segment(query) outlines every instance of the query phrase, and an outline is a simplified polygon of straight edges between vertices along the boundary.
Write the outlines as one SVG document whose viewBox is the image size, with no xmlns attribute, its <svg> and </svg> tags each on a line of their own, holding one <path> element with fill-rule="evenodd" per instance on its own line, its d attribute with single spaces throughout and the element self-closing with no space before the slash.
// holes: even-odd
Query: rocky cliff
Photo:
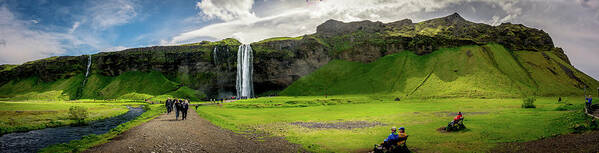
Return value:
<svg viewBox="0 0 599 153">
<path fill-rule="evenodd" d="M 481 45 L 493 43 L 499 44 L 512 51 L 550 51 L 569 64 L 569 60 L 560 48 L 555 48 L 550 36 L 543 31 L 518 24 L 505 23 L 498 26 L 493 26 L 467 21 L 457 14 L 453 14 L 445 17 L 414 23 L 408 19 L 388 23 L 365 21 L 344 23 L 339 21 L 329 20 L 318 26 L 316 33 L 293 38 L 273 38 L 250 44 L 254 50 L 254 86 L 256 94 L 271 93 L 282 90 L 300 78 L 307 75 L 326 64 L 335 59 L 366 63 L 370 63 L 386 55 L 408 51 L 420 55 L 428 54 L 441 48 L 447 48 L 471 45 Z M 210 97 L 228 96 L 235 93 L 235 78 L 237 49 L 240 44 L 236 39 L 226 39 L 218 42 L 203 42 L 178 46 L 159 46 L 129 49 L 115 52 L 104 52 L 92 55 L 91 73 L 108 77 L 116 77 L 126 72 L 134 71 L 147 72 L 160 72 L 170 80 L 184 86 L 204 93 Z M 87 56 L 65 56 L 43 59 L 0 70 L 0 85 L 13 84 L 25 78 L 36 77 L 45 82 L 51 82 L 72 77 L 86 72 Z M 1 91 L 9 88 L 0 88 Z"/>
</svg>

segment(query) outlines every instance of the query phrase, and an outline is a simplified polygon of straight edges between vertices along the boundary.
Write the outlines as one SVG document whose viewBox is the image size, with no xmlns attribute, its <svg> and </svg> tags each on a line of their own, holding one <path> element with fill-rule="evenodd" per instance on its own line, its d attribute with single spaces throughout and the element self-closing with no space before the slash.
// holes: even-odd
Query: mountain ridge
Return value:
<svg viewBox="0 0 599 153">
<path fill-rule="evenodd" d="M 425 56 L 439 50 L 464 46 L 482 46 L 495 43 L 504 47 L 522 67 L 530 65 L 526 59 L 539 56 L 549 56 L 548 60 L 558 60 L 549 64 L 547 71 L 561 74 L 560 69 L 569 75 L 558 76 L 577 81 L 573 83 L 579 90 L 581 86 L 594 86 L 598 82 L 572 67 L 568 58 L 561 48 L 556 48 L 548 34 L 541 30 L 526 27 L 522 25 L 507 23 L 495 26 L 467 21 L 458 14 L 455 13 L 447 16 L 414 23 L 409 19 L 386 23 L 367 21 L 350 22 L 346 23 L 334 20 L 328 20 L 317 27 L 316 33 L 295 37 L 285 37 L 271 38 L 251 44 L 254 51 L 254 81 L 256 93 L 271 94 L 283 90 L 301 78 L 310 74 L 333 60 L 341 60 L 353 62 L 370 63 L 388 55 L 410 52 L 420 56 Z M 185 93 L 197 93 L 212 98 L 235 94 L 236 53 L 240 42 L 231 38 L 214 42 L 204 41 L 197 43 L 174 46 L 157 46 L 127 49 L 122 51 L 97 53 L 92 55 L 91 74 L 99 76 L 105 82 L 77 87 L 85 91 L 69 93 L 71 99 L 86 98 L 115 98 L 123 95 L 107 96 L 96 92 L 108 90 L 106 85 L 117 80 L 120 75 L 134 71 L 152 73 L 145 76 L 158 80 L 166 80 L 193 90 Z M 75 77 L 85 73 L 88 55 L 68 56 L 47 58 L 15 66 L 0 66 L 0 97 L 8 98 L 33 92 L 42 92 L 47 90 L 36 89 L 17 93 L 6 91 L 13 89 L 15 84 L 32 77 L 40 80 L 31 82 L 33 85 L 46 82 L 54 82 Z M 172 87 L 163 91 L 159 89 L 151 90 L 151 95 L 168 93 Z M 141 89 L 143 85 L 132 83 L 132 89 Z M 567 92 L 570 94 L 579 92 Z"/>
</svg>

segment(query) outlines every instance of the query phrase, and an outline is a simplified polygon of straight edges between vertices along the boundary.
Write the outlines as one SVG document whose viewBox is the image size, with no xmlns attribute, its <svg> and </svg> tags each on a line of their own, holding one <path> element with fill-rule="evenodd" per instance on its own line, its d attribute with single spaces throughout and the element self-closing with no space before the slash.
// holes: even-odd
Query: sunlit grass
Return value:
<svg viewBox="0 0 599 153">
<path fill-rule="evenodd" d="M 406 127 L 409 135 L 408 146 L 417 148 L 419 152 L 487 152 L 499 142 L 520 142 L 533 140 L 557 134 L 562 134 L 572 132 L 571 127 L 582 121 L 576 116 L 582 113 L 577 109 L 582 105 L 577 103 L 570 109 L 559 111 L 555 109 L 565 104 L 557 104 L 557 98 L 539 98 L 535 104 L 538 108 L 532 109 L 521 109 L 522 100 L 517 98 L 513 99 L 472 99 L 466 98 L 410 100 L 395 101 L 389 97 L 384 99 L 373 96 L 354 96 L 310 97 L 282 97 L 262 98 L 240 101 L 226 104 L 200 107 L 198 113 L 219 126 L 239 132 L 257 130 L 266 132 L 276 136 L 281 136 L 294 143 L 302 144 L 308 150 L 319 152 L 350 152 L 361 149 L 370 149 L 373 144 L 381 142 L 388 133 L 390 126 Z M 294 122 L 343 122 L 345 121 L 357 121 L 380 122 L 388 125 L 368 128 L 354 129 L 311 129 L 288 124 Z M 446 125 L 457 111 L 465 112 L 467 130 L 463 132 L 451 133 L 439 133 L 436 129 Z M 573 119 L 567 120 L 568 116 Z"/>
</svg>

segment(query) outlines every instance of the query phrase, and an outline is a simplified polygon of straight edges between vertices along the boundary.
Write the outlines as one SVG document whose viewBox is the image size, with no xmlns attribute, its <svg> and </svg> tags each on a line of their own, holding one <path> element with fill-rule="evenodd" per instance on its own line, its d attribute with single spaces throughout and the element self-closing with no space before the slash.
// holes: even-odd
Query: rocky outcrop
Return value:
<svg viewBox="0 0 599 153">
<path fill-rule="evenodd" d="M 259 94 L 264 92 L 281 90 L 303 76 L 307 75 L 322 66 L 328 63 L 332 59 L 328 53 L 328 49 L 317 41 L 316 39 L 309 37 L 305 37 L 300 40 L 288 40 L 274 41 L 262 43 L 256 43 L 252 44 L 255 53 L 254 60 L 254 84 L 255 92 Z"/>
</svg>

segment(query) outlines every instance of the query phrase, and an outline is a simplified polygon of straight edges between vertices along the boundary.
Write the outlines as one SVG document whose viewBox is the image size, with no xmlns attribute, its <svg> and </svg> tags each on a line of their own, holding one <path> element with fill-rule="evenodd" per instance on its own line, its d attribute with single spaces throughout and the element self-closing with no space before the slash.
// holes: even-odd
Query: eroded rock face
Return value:
<svg viewBox="0 0 599 153">
<path fill-rule="evenodd" d="M 408 19 L 388 23 L 364 21 L 346 23 L 333 20 L 329 20 L 318 26 L 316 33 L 304 36 L 300 39 L 281 39 L 251 43 L 254 53 L 254 88 L 256 94 L 283 89 L 298 79 L 309 74 L 334 59 L 353 61 L 366 63 L 374 61 L 383 56 L 404 51 L 409 51 L 419 55 L 424 55 L 445 47 L 457 47 L 467 45 L 478 45 L 490 43 L 498 43 L 513 51 L 525 50 L 532 51 L 555 51 L 560 58 L 569 61 L 561 48 L 555 48 L 549 35 L 541 30 L 530 28 L 520 25 L 507 23 L 496 26 L 470 22 L 466 20 L 457 14 L 453 14 L 446 17 L 415 23 Z M 232 38 L 217 42 L 203 42 L 191 45 L 181 46 L 160 46 L 129 49 L 116 52 L 106 52 L 93 55 L 92 73 L 108 76 L 117 76 L 128 71 L 157 71 L 161 72 L 170 79 L 206 93 L 210 97 L 215 97 L 224 93 L 235 93 L 237 47 L 241 44 Z M 65 56 L 40 60 L 23 64 L 12 69 L 0 71 L 0 85 L 15 79 L 37 76 L 46 81 L 52 81 L 63 78 L 67 78 L 81 73 L 85 73 L 87 61 L 87 56 Z M 219 50 L 216 55 L 214 51 L 215 47 Z"/>
<path fill-rule="evenodd" d="M 313 71 L 326 64 L 332 59 L 328 54 L 326 47 L 319 44 L 316 39 L 306 38 L 299 40 L 291 40 L 275 41 L 263 43 L 258 43 L 252 44 L 255 53 L 254 64 L 254 86 L 256 94 L 274 90 L 281 90 L 283 89 L 301 77 L 307 75 Z"/>
</svg>

